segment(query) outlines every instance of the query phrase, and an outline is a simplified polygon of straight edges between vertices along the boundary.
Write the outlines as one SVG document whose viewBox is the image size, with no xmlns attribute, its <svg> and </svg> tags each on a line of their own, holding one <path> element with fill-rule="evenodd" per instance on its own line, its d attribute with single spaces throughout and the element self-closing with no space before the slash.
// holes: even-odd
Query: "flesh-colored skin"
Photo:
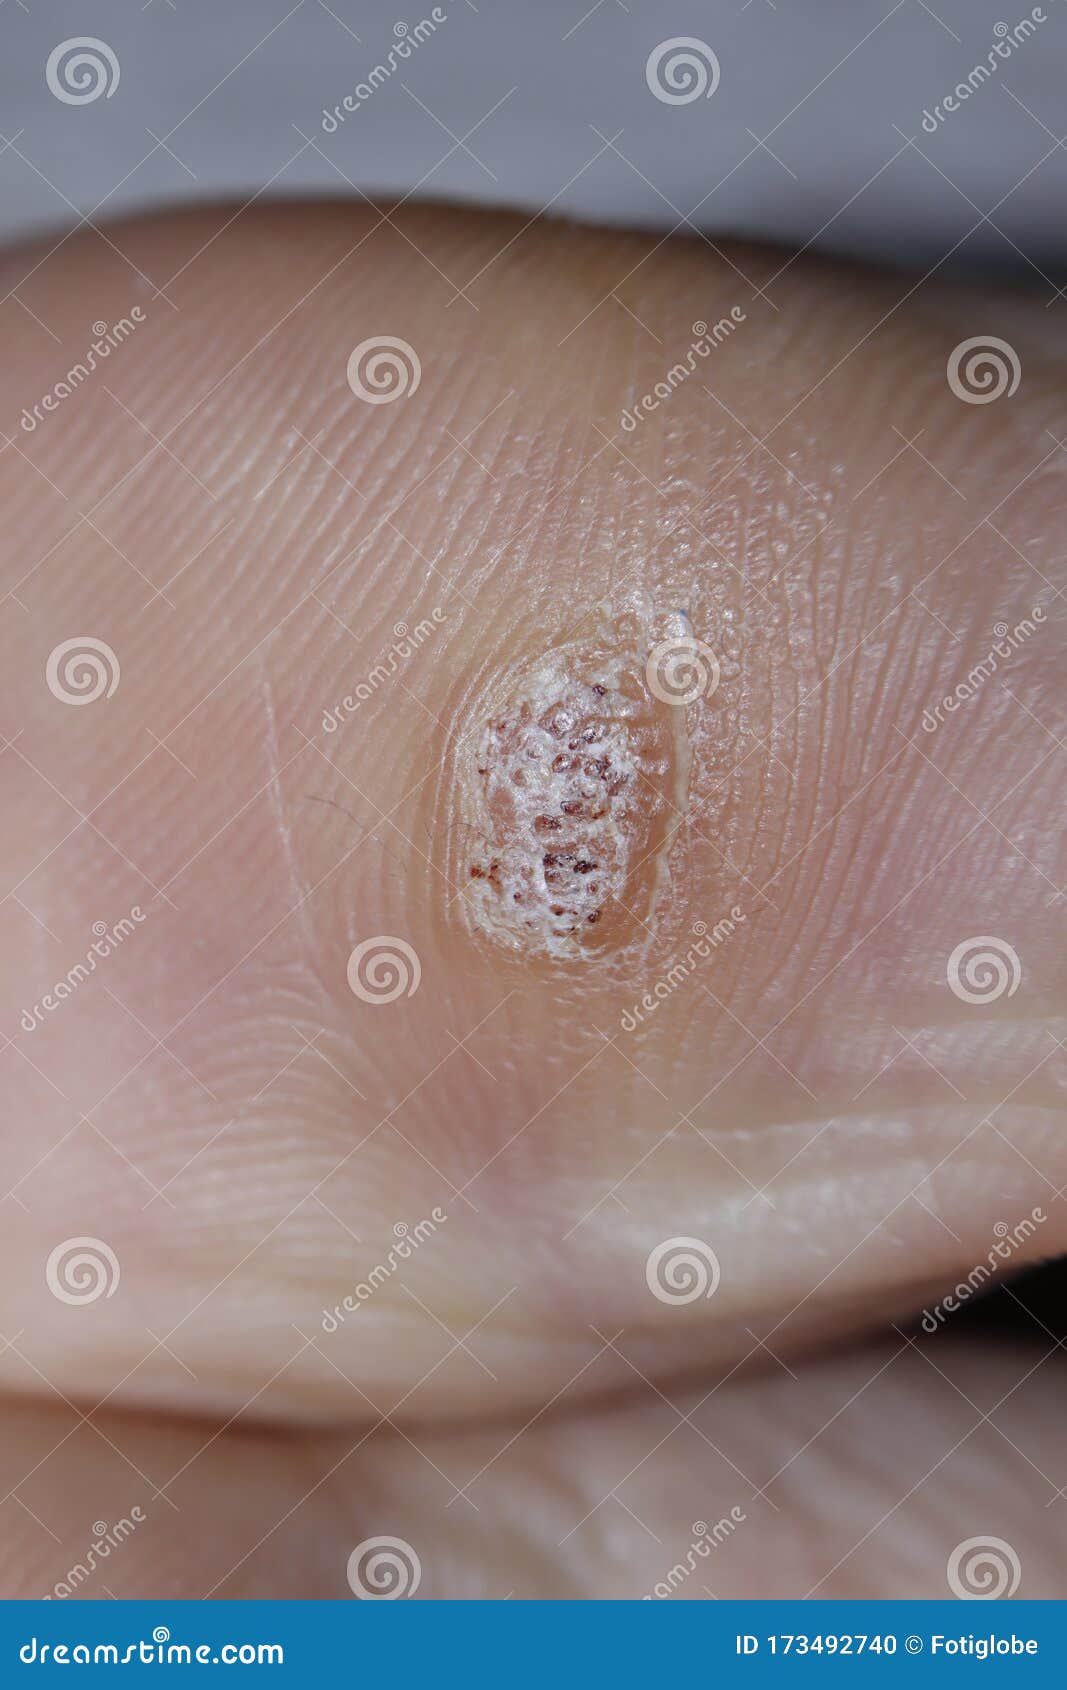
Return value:
<svg viewBox="0 0 1067 1690">
<path fill-rule="evenodd" d="M 1052 1362 L 1034 1372 L 1044 1346 L 983 1354 L 947 1338 L 931 1363 L 904 1344 L 858 1350 L 792 1377 L 777 1368 L 744 1385 L 679 1391 L 672 1407 L 648 1390 L 606 1408 L 541 1419 L 516 1438 L 517 1427 L 420 1428 L 416 1445 L 382 1427 L 298 1437 L 254 1427 L 213 1437 L 211 1426 L 104 1415 L 80 1428 L 71 1410 L 14 1404 L 5 1418 L 4 1484 L 24 1480 L 4 1511 L 4 1596 L 146 1597 L 348 1599 L 347 1562 L 355 1546 L 381 1534 L 401 1539 L 419 1559 L 419 1598 L 662 1598 L 688 1600 L 738 1597 L 947 1598 L 946 1563 L 957 1543 L 991 1533 L 1011 1545 L 1020 1562 L 1019 1596 L 1063 1597 L 1061 1501 L 1048 1508 L 1049 1478 L 1064 1483 L 1061 1407 Z M 86 1560 L 98 1520 L 119 1540 L 86 1575 L 68 1575 Z M 689 1549 L 703 1537 L 714 1542 L 708 1556 Z M 960 1631 L 978 1629 L 963 1609 Z"/>
<path fill-rule="evenodd" d="M 747 1374 L 860 1335 L 933 1304 L 1025 1216 L 1044 1215 L 1011 1257 L 1016 1266 L 1065 1248 L 1063 1133 L 1062 744 L 1061 346 L 1041 304 L 784 258 L 501 219 L 406 208 L 389 221 L 347 207 L 166 217 L 7 255 L 2 278 L 63 346 L 8 299 L 2 310 L 7 449 L 0 457 L 5 698 L 3 948 L 6 1240 L 0 1379 L 12 1397 L 55 1393 L 106 1411 L 374 1427 L 382 1413 L 417 1439 L 497 1437 L 542 1411 L 641 1416 L 655 1390 L 748 1394 Z M 513 950 L 477 927 L 470 895 L 486 853 L 471 798 L 487 722 L 520 711 L 530 667 L 616 631 L 636 663 L 681 612 L 721 662 L 718 689 L 670 719 L 668 774 L 628 800 L 637 867 L 579 955 L 553 960 L 515 929 Z M 1011 340 L 1024 374 L 1013 397 L 970 406 L 949 391 L 945 363 L 958 340 L 986 330 Z M 49 652 L 80 634 L 107 641 L 122 665 L 114 696 L 73 710 L 44 684 Z M 103 1238 L 122 1264 L 116 1295 L 74 1308 L 49 1293 L 44 1263 L 59 1241 Z M 345 379 L 352 347 L 378 334 L 407 340 L 422 364 L 416 391 L 387 405 L 362 403 Z M 363 1002 L 347 984 L 349 953 L 373 935 L 397 935 L 419 956 L 419 989 L 390 1003 Z M 714 1296 L 666 1304 L 646 1284 L 649 1251 L 674 1236 L 705 1241 L 722 1269 Z M 990 1004 L 961 1002 L 945 976 L 957 945 L 995 935 L 1020 957 L 1020 987 Z M 141 303 L 144 324 L 30 433 L 18 423 L 91 338 Z M 135 905 L 147 917 L 88 983 L 26 1033 L 19 1018 Z M 922 719 L 1035 606 L 1034 634 L 933 733 Z M 744 320 L 633 430 L 619 421 L 736 304 Z M 640 1020 L 630 1012 L 726 916 L 734 929 Z M 356 1287 L 433 1211 L 448 1216 L 355 1308 Z M 401 623 L 418 646 L 383 675 Z"/>
</svg>

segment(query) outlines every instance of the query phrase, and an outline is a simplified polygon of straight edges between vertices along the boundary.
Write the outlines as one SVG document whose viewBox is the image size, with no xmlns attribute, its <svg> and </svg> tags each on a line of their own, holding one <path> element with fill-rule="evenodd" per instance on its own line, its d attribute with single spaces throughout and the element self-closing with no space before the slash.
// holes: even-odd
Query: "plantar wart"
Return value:
<svg viewBox="0 0 1067 1690">
<path fill-rule="evenodd" d="M 485 701 L 489 708 L 459 747 L 456 770 L 465 843 L 467 892 L 458 902 L 472 931 L 510 949 L 565 960 L 622 949 L 644 939 L 664 877 L 662 859 L 668 844 L 676 728 L 669 709 L 650 695 L 642 673 L 643 651 L 637 639 L 608 638 L 560 647 L 521 670 L 498 677 Z"/>
</svg>

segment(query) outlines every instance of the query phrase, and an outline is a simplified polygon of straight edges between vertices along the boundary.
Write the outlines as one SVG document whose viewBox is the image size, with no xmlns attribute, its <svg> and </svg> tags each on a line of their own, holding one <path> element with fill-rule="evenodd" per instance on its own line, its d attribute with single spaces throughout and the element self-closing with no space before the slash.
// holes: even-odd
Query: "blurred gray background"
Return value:
<svg viewBox="0 0 1067 1690">
<path fill-rule="evenodd" d="M 993 45 L 1034 11 L 1016 0 L 596 0 L 446 0 L 417 45 L 413 34 L 433 8 L 418 0 L 407 10 L 355 0 L 0 0 L 0 237 L 5 239 L 207 198 L 410 193 L 644 225 L 761 237 L 911 266 L 1006 268 L 1046 288 L 1067 246 L 1067 21 L 1063 0 L 1044 0 L 1034 34 L 997 59 Z M 673 105 L 651 93 L 645 67 L 660 42 L 687 36 L 710 49 L 720 69 L 715 92 Z M 45 65 L 59 44 L 81 35 L 105 43 L 119 69 L 111 94 L 69 104 L 49 89 Z M 399 41 L 409 50 L 332 132 L 322 117 L 388 61 Z M 995 66 L 943 122 L 922 119 L 993 52 Z"/>
</svg>

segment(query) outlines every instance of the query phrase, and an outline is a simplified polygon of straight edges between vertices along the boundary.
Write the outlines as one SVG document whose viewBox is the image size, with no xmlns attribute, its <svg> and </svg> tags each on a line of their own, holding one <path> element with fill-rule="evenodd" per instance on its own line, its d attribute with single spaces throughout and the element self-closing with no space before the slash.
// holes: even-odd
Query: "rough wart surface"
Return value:
<svg viewBox="0 0 1067 1690">
<path fill-rule="evenodd" d="M 489 690 L 488 708 L 460 746 L 457 771 L 462 813 L 460 874 L 468 885 L 459 903 L 469 926 L 476 934 L 509 948 L 564 959 L 622 949 L 647 938 L 664 885 L 674 800 L 676 711 L 652 696 L 645 682 L 642 645 L 617 638 L 589 644 L 560 646 L 518 672 L 498 677 Z"/>
</svg>

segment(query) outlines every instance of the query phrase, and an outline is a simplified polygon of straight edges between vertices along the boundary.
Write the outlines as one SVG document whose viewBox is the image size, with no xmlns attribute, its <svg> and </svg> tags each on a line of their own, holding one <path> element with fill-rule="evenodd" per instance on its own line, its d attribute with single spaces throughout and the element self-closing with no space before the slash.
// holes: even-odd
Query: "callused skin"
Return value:
<svg viewBox="0 0 1067 1690">
<path fill-rule="evenodd" d="M 1062 949 L 1054 936 L 1062 853 L 1060 454 L 1049 439 L 1062 372 L 1039 311 L 974 297 L 750 251 L 720 263 L 702 246 L 405 208 L 394 228 L 350 207 L 198 215 L 122 226 L 111 237 L 176 310 L 93 236 L 7 258 L 8 288 L 30 273 L 33 310 L 75 345 L 86 296 L 108 322 L 142 299 L 147 320 L 107 366 L 29 437 L 17 435 L 19 410 L 54 383 L 56 352 L 5 318 L 10 450 L 0 457 L 7 671 L 12 675 L 3 982 L 10 1100 L 3 1173 L 16 1192 L 7 1249 L 5 1329 L 26 1329 L 28 1362 L 0 1355 L 6 1385 L 146 1405 L 334 1419 L 533 1413 L 559 1389 L 576 1397 L 759 1359 L 753 1329 L 784 1355 L 916 1309 L 984 1257 L 997 1224 L 1046 1208 L 1019 1261 L 1063 1248 Z M 539 860 L 558 947 L 477 916 L 507 817 L 477 772 L 529 748 L 548 664 L 564 706 L 612 744 L 617 832 L 584 834 L 616 852 L 597 898 L 563 893 L 548 834 Z M 38 1270 L 57 1240 L 98 1234 L 123 1262 L 123 1291 L 75 1325 Z M 970 406 L 946 382 L 946 359 L 971 321 L 1012 337 L 1027 377 L 1010 402 Z M 49 653 L 82 633 L 107 642 L 122 667 L 114 695 L 73 710 L 44 683 Z M 92 981 L 28 1034 L 18 1017 L 81 957 L 94 920 L 115 921 L 137 903 L 149 917 Z M 660 1300 L 645 1274 L 650 1252 L 673 1237 L 704 1242 L 721 1270 L 712 1297 Z M 391 404 L 368 404 L 345 374 L 353 347 L 379 334 L 406 342 L 421 372 Z M 1022 964 L 1016 990 L 969 1002 L 949 986 L 949 958 L 981 935 L 1002 941 Z M 1034 637 L 931 732 L 926 715 L 1035 606 Z M 673 638 L 711 653 L 688 703 L 656 697 L 647 664 Z M 745 318 L 654 411 L 634 406 L 734 304 Z M 394 957 L 391 980 L 349 966 L 370 939 Z M 597 915 L 595 944 L 571 944 L 570 911 Z M 600 1332 L 622 1336 L 588 1379 Z M 537 870 L 525 836 L 513 872 Z"/>
</svg>

